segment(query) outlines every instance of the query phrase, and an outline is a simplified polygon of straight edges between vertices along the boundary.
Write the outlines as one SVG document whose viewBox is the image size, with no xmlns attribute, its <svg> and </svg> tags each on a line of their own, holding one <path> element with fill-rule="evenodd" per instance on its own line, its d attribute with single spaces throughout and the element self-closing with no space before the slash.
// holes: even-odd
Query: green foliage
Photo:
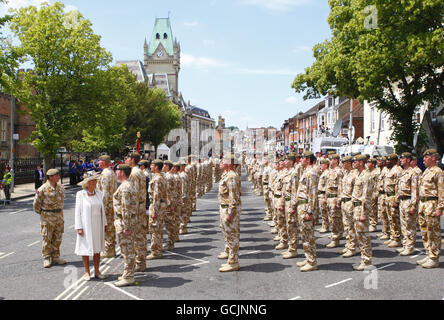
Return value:
<svg viewBox="0 0 444 320">
<path fill-rule="evenodd" d="M 444 101 L 443 85 L 444 81 L 444 28 L 442 28 L 442 20 L 444 12 L 444 2 L 440 0 L 407 0 L 397 1 L 375 0 L 329 0 L 331 10 L 328 20 L 332 33 L 332 38 L 316 45 L 313 49 L 315 60 L 312 66 L 306 69 L 305 73 L 297 75 L 292 86 L 298 92 L 305 92 L 304 99 L 317 98 L 323 95 L 330 94 L 370 101 L 379 109 L 387 112 L 393 121 L 395 146 L 398 151 L 408 150 L 412 143 L 414 134 L 418 128 L 413 116 L 421 104 L 427 104 L 434 108 Z M 375 9 L 375 17 L 376 29 L 370 28 L 364 23 L 369 21 L 370 14 Z M 365 10 L 370 5 L 375 6 L 369 11 Z"/>
<path fill-rule="evenodd" d="M 166 99 L 165 92 L 161 89 L 149 89 L 147 83 L 138 83 L 135 87 L 135 99 L 132 105 L 128 105 L 128 114 L 125 125 L 126 129 L 125 141 L 127 145 L 135 145 L 137 137 L 137 132 L 141 132 L 141 142 L 150 143 L 156 147 L 162 143 L 171 130 L 181 126 L 181 113 L 178 106 Z"/>
<path fill-rule="evenodd" d="M 14 74 L 14 70 L 18 65 L 18 56 L 14 52 L 10 50 L 10 45 L 9 47 L 10 41 L 3 34 L 3 29 L 8 22 L 10 21 L 11 17 L 9 14 L 4 16 L 0 16 L 0 91 L 2 91 L 2 87 L 6 84 L 5 83 L 6 76 L 11 76 Z M 0 0 L 0 6 L 7 1 L 4 0 Z"/>
</svg>

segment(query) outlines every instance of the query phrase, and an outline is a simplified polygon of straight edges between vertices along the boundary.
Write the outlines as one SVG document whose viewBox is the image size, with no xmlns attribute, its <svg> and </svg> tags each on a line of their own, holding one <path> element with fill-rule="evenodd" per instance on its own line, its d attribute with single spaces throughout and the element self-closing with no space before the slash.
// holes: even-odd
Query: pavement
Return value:
<svg viewBox="0 0 444 320">
<path fill-rule="evenodd" d="M 33 299 L 54 300 L 225 300 L 316 300 L 320 299 L 337 300 L 359 299 L 370 300 L 416 299 L 439 300 L 444 299 L 444 258 L 440 258 L 440 268 L 425 270 L 414 263 L 425 255 L 419 232 L 416 256 L 402 257 L 393 249 L 388 248 L 372 234 L 373 262 L 375 269 L 367 272 L 354 271 L 351 266 L 360 262 L 360 255 L 346 259 L 337 254 L 341 248 L 328 249 L 324 246 L 329 242 L 327 235 L 316 233 L 316 239 L 319 270 L 306 273 L 301 273 L 295 263 L 304 259 L 303 250 L 300 244 L 297 259 L 283 260 L 279 251 L 274 250 L 275 243 L 268 224 L 264 220 L 264 201 L 251 191 L 251 185 L 243 175 L 242 180 L 242 212 L 241 219 L 240 260 L 241 269 L 237 272 L 227 273 L 218 272 L 219 266 L 227 261 L 217 260 L 217 255 L 223 250 L 224 244 L 218 209 L 217 185 L 197 202 L 197 211 L 193 213 L 187 235 L 183 235 L 174 250 L 165 252 L 163 259 L 147 261 L 147 271 L 136 273 L 136 285 L 123 288 L 114 288 L 113 283 L 123 271 L 123 261 L 120 254 L 115 258 L 101 260 L 101 272 L 109 276 L 103 282 L 95 279 L 86 283 L 81 278 L 84 272 L 81 258 L 74 254 L 76 234 L 74 227 L 74 206 L 76 189 L 67 190 L 65 204 L 65 230 L 61 251 L 68 264 L 64 266 L 54 266 L 48 269 L 42 268 L 39 216 L 32 212 L 32 199 L 23 199 L 15 202 L 5 210 L 0 210 L 2 221 L 0 228 L 0 300 Z"/>
</svg>

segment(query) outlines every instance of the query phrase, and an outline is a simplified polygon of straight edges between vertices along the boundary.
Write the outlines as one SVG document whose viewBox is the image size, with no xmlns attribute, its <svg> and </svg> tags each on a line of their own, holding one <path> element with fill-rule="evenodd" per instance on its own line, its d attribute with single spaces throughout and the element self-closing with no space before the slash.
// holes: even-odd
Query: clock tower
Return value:
<svg viewBox="0 0 444 320">
<path fill-rule="evenodd" d="M 169 98 L 174 102 L 179 102 L 179 97 L 178 78 L 180 70 L 180 44 L 173 38 L 171 26 L 169 18 L 156 18 L 152 35 L 149 42 L 145 39 L 144 48 L 144 68 L 149 79 L 148 81 L 160 81 L 164 79 L 166 83 L 162 83 L 161 87 L 165 89 Z M 152 86 L 157 86 L 155 82 Z"/>
</svg>

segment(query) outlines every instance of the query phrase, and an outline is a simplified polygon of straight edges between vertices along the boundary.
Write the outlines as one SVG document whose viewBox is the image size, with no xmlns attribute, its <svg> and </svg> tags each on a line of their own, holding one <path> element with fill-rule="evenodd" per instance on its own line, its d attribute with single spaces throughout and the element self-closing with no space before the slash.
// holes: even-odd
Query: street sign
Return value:
<svg viewBox="0 0 444 320">
<path fill-rule="evenodd" d="M 13 140 L 18 141 L 19 139 L 19 134 L 15 134 L 17 133 L 13 134 Z"/>
</svg>

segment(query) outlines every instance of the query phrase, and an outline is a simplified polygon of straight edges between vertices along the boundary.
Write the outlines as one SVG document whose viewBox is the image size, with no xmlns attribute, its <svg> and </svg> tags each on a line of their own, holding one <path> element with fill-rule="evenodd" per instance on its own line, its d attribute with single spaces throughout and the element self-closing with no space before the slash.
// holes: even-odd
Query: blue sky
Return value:
<svg viewBox="0 0 444 320">
<path fill-rule="evenodd" d="M 276 126 L 279 130 L 284 120 L 301 111 L 305 111 L 319 101 L 317 100 L 305 101 L 291 89 L 291 84 L 296 74 L 313 63 L 311 46 L 330 37 L 330 30 L 327 21 L 329 8 L 327 0 L 166 0 L 159 1 L 144 0 L 63 0 L 68 9 L 77 9 L 92 22 L 95 32 L 102 37 L 102 46 L 112 53 L 115 60 L 143 60 L 143 39 L 151 37 L 155 17 L 167 17 L 170 11 L 173 35 L 180 41 L 182 50 L 179 88 L 186 100 L 190 100 L 192 104 L 207 110 L 216 121 L 219 115 L 225 116 L 227 125 L 235 125 L 242 129 L 248 127 Z M 9 7 L 15 7 L 40 4 L 43 0 L 10 0 Z"/>
</svg>

